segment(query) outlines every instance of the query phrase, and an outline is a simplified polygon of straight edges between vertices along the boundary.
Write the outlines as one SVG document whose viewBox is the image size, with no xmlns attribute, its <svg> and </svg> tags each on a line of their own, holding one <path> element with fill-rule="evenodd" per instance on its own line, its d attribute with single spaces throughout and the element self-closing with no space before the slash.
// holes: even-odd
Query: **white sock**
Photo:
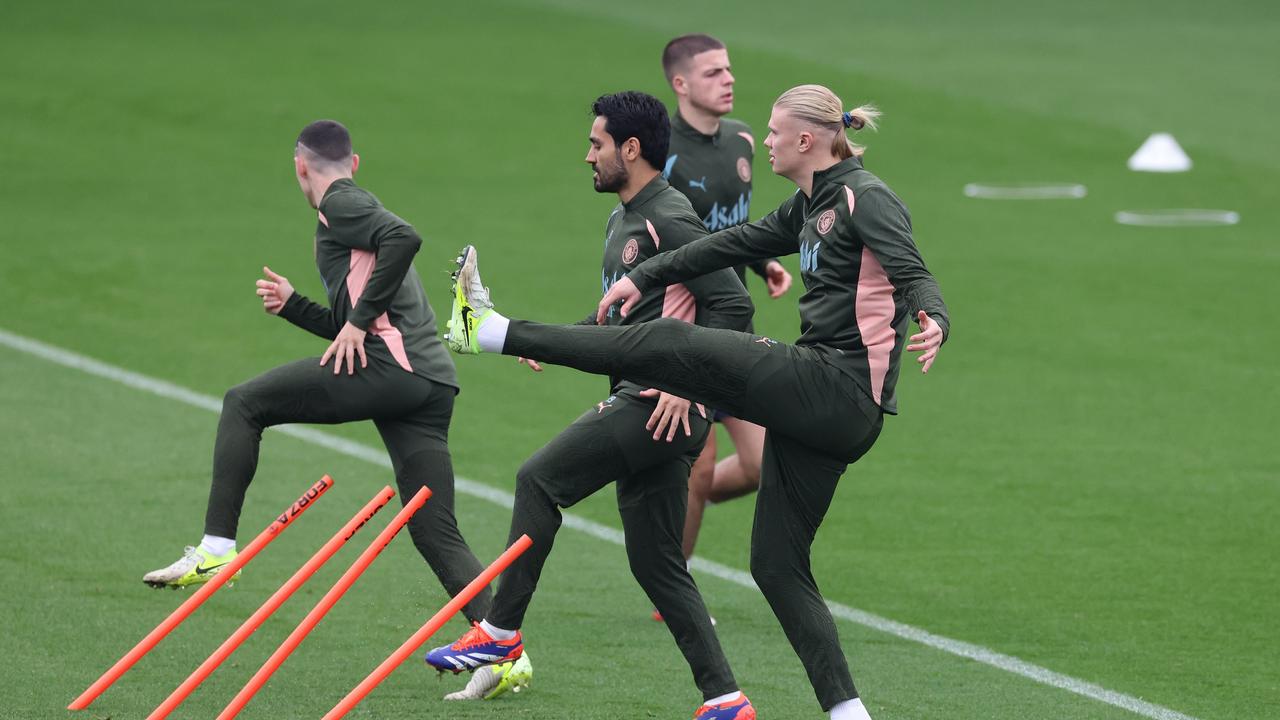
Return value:
<svg viewBox="0 0 1280 720">
<path fill-rule="evenodd" d="M 481 322 L 477 332 L 477 340 L 482 351 L 501 353 L 504 346 L 509 323 L 509 319 L 499 314 L 495 310 L 491 310 Z"/>
<path fill-rule="evenodd" d="M 209 535 L 204 535 L 200 544 L 201 548 L 214 557 L 219 557 L 236 548 L 236 543 L 235 539 Z"/>
<path fill-rule="evenodd" d="M 829 714 L 830 720 L 871 720 L 870 716 L 863 704 L 860 698 L 855 698 L 838 703 L 832 707 Z"/>
<path fill-rule="evenodd" d="M 515 637 L 517 630 L 508 630 L 496 627 L 491 624 L 486 620 L 482 620 L 479 625 L 488 635 L 496 640 L 508 640 Z"/>
<path fill-rule="evenodd" d="M 742 694 L 739 690 L 704 701 L 704 705 L 717 705 L 722 703 L 734 701 L 740 698 Z"/>
</svg>

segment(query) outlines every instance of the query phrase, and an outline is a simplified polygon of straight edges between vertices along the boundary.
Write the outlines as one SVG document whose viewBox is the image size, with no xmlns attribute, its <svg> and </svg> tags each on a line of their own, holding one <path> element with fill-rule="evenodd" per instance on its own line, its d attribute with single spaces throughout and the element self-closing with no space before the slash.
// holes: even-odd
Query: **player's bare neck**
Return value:
<svg viewBox="0 0 1280 720">
<path fill-rule="evenodd" d="M 619 200 L 623 203 L 628 203 L 659 174 L 658 170 L 649 167 L 647 163 L 638 163 L 636 167 L 632 168 L 626 185 L 618 191 Z"/>
<path fill-rule="evenodd" d="M 721 116 L 695 106 L 690 102 L 682 98 L 677 100 L 681 118 L 697 131 L 705 135 L 714 135 L 719 129 Z"/>
<path fill-rule="evenodd" d="M 321 202 L 330 186 L 339 179 L 351 179 L 353 175 L 347 174 L 321 174 L 317 173 L 312 175 L 308 197 L 313 207 L 318 209 Z"/>
</svg>

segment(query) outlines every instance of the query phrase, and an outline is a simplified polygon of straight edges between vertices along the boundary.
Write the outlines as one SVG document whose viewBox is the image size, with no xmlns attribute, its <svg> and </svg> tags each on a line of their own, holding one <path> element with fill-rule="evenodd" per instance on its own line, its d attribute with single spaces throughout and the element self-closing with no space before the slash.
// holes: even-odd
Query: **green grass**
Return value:
<svg viewBox="0 0 1280 720">
<path fill-rule="evenodd" d="M 0 9 L 0 158 L 2 327 L 212 395 L 271 366 L 323 349 L 315 340 L 261 314 L 250 286 L 264 262 L 321 297 L 311 258 L 310 215 L 291 176 L 291 140 L 308 120 L 335 116 L 350 125 L 363 158 L 359 179 L 427 238 L 416 266 L 440 309 L 452 251 L 470 241 L 486 252 L 486 278 L 506 311 L 543 320 L 575 320 L 595 305 L 599 240 L 612 199 L 591 193 L 584 164 L 589 101 L 602 92 L 638 87 L 667 98 L 656 56 L 674 33 L 707 29 L 728 41 L 739 82 L 737 116 L 762 129 L 771 100 L 792 83 L 825 82 L 852 104 L 873 99 L 887 113 L 866 160 L 911 206 L 918 241 L 951 306 L 956 331 L 929 377 L 905 373 L 900 406 L 873 452 L 848 474 L 813 551 L 817 575 L 828 598 L 1001 652 L 1207 720 L 1280 715 L 1274 658 L 1280 464 L 1274 451 L 1277 332 L 1267 290 L 1280 265 L 1275 237 L 1280 164 L 1270 122 L 1280 108 L 1273 72 L 1280 15 L 1270 4 L 988 3 L 980 10 L 940 2 L 703 6 L 526 1 L 447 7 L 297 3 L 172 6 L 22 3 Z M 214 416 L 7 352 L 0 356 L 0 445 L 9 478 L 0 486 L 0 563 L 11 588 L 0 597 L 5 717 L 50 718 L 179 601 L 177 594 L 145 592 L 136 577 L 193 540 L 201 525 Z M 687 715 L 697 697 L 675 649 L 628 575 L 621 549 L 564 531 L 528 620 L 538 672 L 534 691 L 500 706 L 518 718 Z M 245 524 L 257 528 L 323 471 L 343 483 L 255 564 L 243 583 L 199 613 L 95 705 L 90 717 L 142 717 L 388 476 L 374 466 L 277 436 L 268 438 Z M 406 541 L 397 541 L 243 716 L 318 717 L 443 601 Z M 1120 710 L 846 623 L 840 627 L 858 681 L 876 718 L 1122 718 Z M 452 443 L 460 475 L 510 490 L 517 465 L 605 390 L 602 381 L 557 368 L 536 377 L 501 358 L 464 361 Z M 799 667 L 759 596 L 714 578 L 700 578 L 738 677 L 766 717 L 820 717 Z M 342 569 L 346 553 L 191 700 L 182 717 L 212 716 Z M 444 706 L 437 698 L 455 685 L 406 666 L 355 717 L 493 717 L 491 706 Z M 699 545 L 703 557 L 745 569 L 752 502 L 714 507 Z M 963 198 L 966 181 L 1082 181 L 1091 193 L 1082 201 L 1002 203 Z M 1242 213 L 1238 227 L 1164 230 L 1115 225 L 1121 208 L 1218 207 Z M 1154 131 L 1173 131 L 1197 164 L 1186 176 L 1130 174 L 1123 160 Z M 480 556 L 497 555 L 510 514 L 463 495 L 458 514 Z M 758 302 L 757 328 L 779 338 L 796 337 L 795 300 Z M 792 191 L 757 164 L 756 216 Z M 612 493 L 602 492 L 574 512 L 616 527 Z M 373 428 L 353 425 L 335 433 L 377 446 Z M 585 646 L 616 647 L 603 661 L 581 656 Z"/>
</svg>

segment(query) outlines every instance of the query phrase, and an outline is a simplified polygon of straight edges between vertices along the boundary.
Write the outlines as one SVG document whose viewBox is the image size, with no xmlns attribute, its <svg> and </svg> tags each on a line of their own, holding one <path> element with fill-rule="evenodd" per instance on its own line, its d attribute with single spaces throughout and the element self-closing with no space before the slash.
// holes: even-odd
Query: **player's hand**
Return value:
<svg viewBox="0 0 1280 720">
<path fill-rule="evenodd" d="M 770 298 L 776 299 L 785 294 L 792 284 L 792 277 L 782 264 L 776 260 L 772 260 L 765 266 L 766 280 L 766 284 Z"/>
<path fill-rule="evenodd" d="M 666 442 L 672 442 L 682 426 L 687 437 L 692 435 L 689 419 L 690 401 L 653 388 L 640 392 L 641 397 L 658 397 L 658 402 L 646 425 L 646 430 L 653 431 L 653 440 L 660 440 L 666 431 Z M 706 417 L 705 407 L 697 403 L 696 408 L 702 417 Z"/>
<path fill-rule="evenodd" d="M 609 309 L 619 301 L 623 302 L 620 310 L 621 316 L 625 318 L 642 295 L 633 282 L 626 276 L 615 283 L 605 294 L 598 306 L 596 321 L 598 325 L 606 324 Z"/>
<path fill-rule="evenodd" d="M 362 368 L 367 367 L 367 360 L 364 348 L 364 340 L 367 333 L 347 322 L 323 355 L 320 362 L 322 366 L 326 365 L 330 358 L 334 359 L 334 374 L 339 375 L 345 358 L 347 366 L 348 375 L 353 375 L 355 371 L 355 355 L 359 356 Z"/>
<path fill-rule="evenodd" d="M 518 363 L 527 365 L 533 372 L 542 372 L 543 368 L 537 361 L 519 356 Z"/>
<path fill-rule="evenodd" d="M 912 343 L 905 348 L 911 352 L 924 352 L 917 358 L 917 362 L 923 364 L 922 373 L 927 373 L 935 360 L 943 340 L 943 333 L 940 324 L 934 320 L 923 311 L 918 311 L 917 321 L 921 331 L 909 338 Z"/>
<path fill-rule="evenodd" d="M 256 294 L 262 298 L 264 311 L 273 315 L 278 315 L 287 301 L 294 293 L 294 289 L 288 279 L 274 272 L 269 267 L 263 266 L 263 274 L 268 279 L 259 279 L 256 283 Z"/>
</svg>

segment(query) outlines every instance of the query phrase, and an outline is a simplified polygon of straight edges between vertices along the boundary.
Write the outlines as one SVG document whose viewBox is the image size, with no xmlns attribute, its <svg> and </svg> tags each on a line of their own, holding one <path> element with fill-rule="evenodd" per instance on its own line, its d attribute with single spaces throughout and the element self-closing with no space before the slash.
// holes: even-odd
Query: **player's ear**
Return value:
<svg viewBox="0 0 1280 720">
<path fill-rule="evenodd" d="M 808 131 L 801 131 L 798 135 L 797 146 L 798 152 L 807 152 L 813 147 L 814 137 L 812 133 Z"/>
<path fill-rule="evenodd" d="M 308 170 L 305 160 L 300 153 L 295 153 L 294 158 L 296 175 L 301 178 L 307 176 Z"/>
<path fill-rule="evenodd" d="M 635 161 L 640 155 L 640 143 L 637 138 L 633 137 L 627 139 L 623 146 L 623 156 L 626 161 Z"/>
<path fill-rule="evenodd" d="M 671 80 L 671 85 L 673 90 L 677 96 L 683 96 L 688 94 L 688 83 L 684 76 L 680 74 L 675 74 Z"/>
<path fill-rule="evenodd" d="M 353 176 L 357 171 L 359 164 L 360 158 L 358 154 L 353 153 L 351 163 L 351 172 Z"/>
</svg>

